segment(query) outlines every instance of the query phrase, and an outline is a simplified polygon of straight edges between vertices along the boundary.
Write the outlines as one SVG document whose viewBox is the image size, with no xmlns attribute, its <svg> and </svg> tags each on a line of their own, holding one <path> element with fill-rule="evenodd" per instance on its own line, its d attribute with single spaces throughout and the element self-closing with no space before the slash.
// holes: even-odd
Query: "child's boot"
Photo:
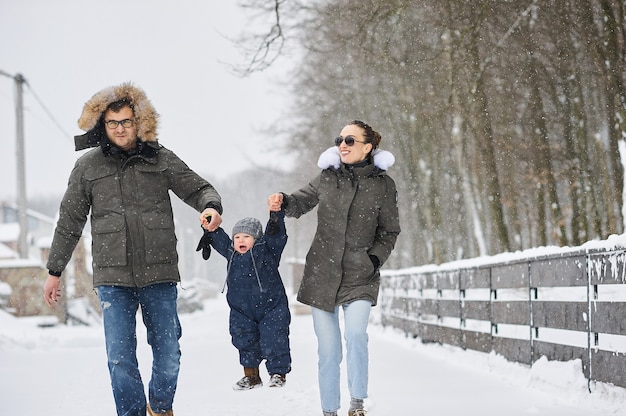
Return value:
<svg viewBox="0 0 626 416">
<path fill-rule="evenodd" d="M 281 374 L 272 374 L 270 378 L 269 387 L 283 387 L 286 383 L 286 376 Z"/>
<path fill-rule="evenodd" d="M 233 389 L 239 391 L 252 389 L 263 386 L 262 380 L 260 378 L 259 372 L 259 368 L 252 368 L 244 367 L 244 377 L 239 380 L 238 382 L 233 385 Z"/>
</svg>

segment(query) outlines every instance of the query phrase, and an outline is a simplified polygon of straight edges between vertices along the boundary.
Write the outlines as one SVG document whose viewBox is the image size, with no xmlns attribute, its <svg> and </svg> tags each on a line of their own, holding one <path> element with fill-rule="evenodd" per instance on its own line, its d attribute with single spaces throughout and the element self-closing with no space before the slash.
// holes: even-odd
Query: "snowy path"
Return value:
<svg viewBox="0 0 626 416">
<path fill-rule="evenodd" d="M 489 416 L 517 416 L 530 415 L 551 416 L 626 415 L 626 390 L 597 385 L 593 394 L 587 394 L 585 380 L 573 363 L 545 363 L 543 368 L 531 370 L 505 361 L 499 357 L 420 343 L 391 330 L 370 325 L 370 383 L 369 416 L 414 415 L 442 416 L 463 414 Z M 0 414 L 14 416 L 46 415 L 50 416 L 73 415 L 113 416 L 115 412 L 108 378 L 101 328 L 68 327 L 37 329 L 32 321 L 0 316 Z M 241 375 L 236 350 L 231 346 L 227 329 L 228 311 L 223 297 L 206 302 L 205 311 L 180 316 L 183 326 L 182 352 L 183 357 L 178 391 L 174 407 L 176 416 L 245 415 L 265 416 L 292 415 L 320 415 L 316 370 L 316 344 L 309 315 L 294 315 L 292 327 L 293 370 L 284 389 L 263 388 L 245 392 L 235 392 L 230 387 Z M 144 374 L 148 374 L 150 354 L 145 343 L 145 335 L 140 333 L 140 360 Z M 345 380 L 342 389 L 343 406 L 339 414 L 346 416 L 348 395 Z"/>
</svg>

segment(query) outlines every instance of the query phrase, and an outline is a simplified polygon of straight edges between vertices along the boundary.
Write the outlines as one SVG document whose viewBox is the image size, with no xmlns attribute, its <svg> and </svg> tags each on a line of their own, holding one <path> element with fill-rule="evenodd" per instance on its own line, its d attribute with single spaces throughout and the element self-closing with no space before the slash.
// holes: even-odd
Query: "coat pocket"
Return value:
<svg viewBox="0 0 626 416">
<path fill-rule="evenodd" d="M 123 216 L 118 214 L 113 214 L 100 218 L 94 218 L 92 222 L 92 232 L 93 238 L 92 249 L 95 266 L 100 267 L 125 266 L 127 263 L 126 245 L 127 246 L 125 222 Z"/>
<path fill-rule="evenodd" d="M 341 285 L 348 287 L 356 287 L 369 284 L 376 274 L 376 272 L 367 252 L 367 248 L 363 247 L 359 247 L 355 248 L 347 248 L 344 253 L 343 262 L 343 276 Z"/>
<path fill-rule="evenodd" d="M 177 256 L 176 249 L 177 239 L 174 230 L 174 226 L 173 219 L 169 216 L 165 214 L 158 215 L 154 214 L 143 214 L 142 219 L 144 227 L 144 242 L 146 261 L 149 264 L 164 263 L 173 263 L 177 262 Z"/>
</svg>

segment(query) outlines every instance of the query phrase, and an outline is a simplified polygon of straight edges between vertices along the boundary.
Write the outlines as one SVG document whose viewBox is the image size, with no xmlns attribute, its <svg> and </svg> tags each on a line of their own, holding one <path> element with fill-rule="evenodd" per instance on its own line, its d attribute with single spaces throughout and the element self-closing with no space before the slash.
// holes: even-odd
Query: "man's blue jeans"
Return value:
<svg viewBox="0 0 626 416">
<path fill-rule="evenodd" d="M 182 332 L 176 308 L 177 288 L 175 283 L 160 283 L 142 288 L 113 286 L 98 286 L 97 290 L 103 314 L 106 347 L 111 381 L 118 416 L 146 416 L 146 396 L 137 361 L 136 315 L 140 305 L 143 321 L 147 330 L 147 341 L 152 348 L 153 356 L 152 373 L 148 388 L 151 407 L 155 413 L 161 413 L 172 408 L 174 396 L 176 390 L 181 356 L 179 342 Z"/>
<path fill-rule="evenodd" d="M 322 410 L 330 412 L 340 409 L 340 364 L 342 360 L 342 346 L 341 331 L 339 321 L 339 307 L 335 307 L 334 313 L 327 312 L 316 308 L 312 308 L 312 315 L 314 327 L 318 342 L 318 380 L 320 391 Z M 346 352 L 348 387 L 352 398 L 363 399 L 367 398 L 368 374 L 368 339 L 367 328 L 371 307 L 371 302 L 366 300 L 358 300 L 342 306 L 344 313 L 344 335 L 346 342 Z"/>
</svg>

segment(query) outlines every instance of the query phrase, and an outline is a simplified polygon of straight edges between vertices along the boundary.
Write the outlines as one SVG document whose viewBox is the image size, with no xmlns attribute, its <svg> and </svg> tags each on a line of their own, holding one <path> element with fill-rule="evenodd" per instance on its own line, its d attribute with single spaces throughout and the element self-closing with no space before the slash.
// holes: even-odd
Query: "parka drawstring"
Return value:
<svg viewBox="0 0 626 416">
<path fill-rule="evenodd" d="M 232 263 L 232 260 L 236 252 L 235 253 L 234 249 L 230 257 L 227 261 L 227 273 L 224 282 L 223 287 L 221 293 L 224 293 L 230 272 L 230 268 Z"/>
<path fill-rule="evenodd" d="M 263 290 L 260 279 L 258 271 L 256 264 L 254 255 L 251 254 L 253 265 L 253 266 L 260 291 L 263 292 Z M 251 251 L 255 248 L 253 247 L 252 246 Z"/>
<path fill-rule="evenodd" d="M 256 277 L 257 282 L 260 290 L 262 292 L 264 291 L 261 283 L 260 278 L 256 264 L 255 258 L 252 252 L 254 248 L 254 245 L 250 250 L 253 266 Z M 236 253 L 233 249 L 233 251 L 227 263 L 227 272 L 226 276 L 221 293 L 224 293 L 230 272 L 230 268 L 232 263 L 232 259 Z"/>
</svg>

